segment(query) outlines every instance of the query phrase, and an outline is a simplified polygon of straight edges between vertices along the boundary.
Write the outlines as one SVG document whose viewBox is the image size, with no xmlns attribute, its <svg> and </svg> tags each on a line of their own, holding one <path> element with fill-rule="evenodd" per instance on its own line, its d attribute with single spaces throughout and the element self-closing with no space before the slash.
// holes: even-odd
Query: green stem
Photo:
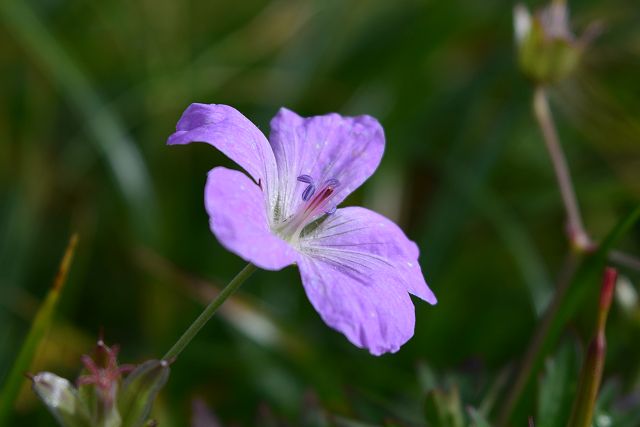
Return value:
<svg viewBox="0 0 640 427">
<path fill-rule="evenodd" d="M 220 307 L 258 268 L 250 263 L 242 269 L 216 297 L 209 304 L 163 357 L 164 360 L 172 359 L 178 356 L 217 311 Z"/>
</svg>

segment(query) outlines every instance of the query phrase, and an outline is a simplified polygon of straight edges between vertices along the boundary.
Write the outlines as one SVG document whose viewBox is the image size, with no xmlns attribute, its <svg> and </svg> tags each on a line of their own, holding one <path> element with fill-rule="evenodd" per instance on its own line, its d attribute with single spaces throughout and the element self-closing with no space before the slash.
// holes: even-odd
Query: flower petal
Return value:
<svg viewBox="0 0 640 427">
<path fill-rule="evenodd" d="M 255 181 L 261 184 L 270 200 L 275 200 L 276 195 L 277 175 L 275 160 L 272 150 L 267 140 L 260 130 L 249 120 L 237 110 L 227 105 L 193 103 L 186 109 L 176 127 L 176 131 L 168 138 L 167 145 L 179 145 L 194 142 L 205 142 L 215 147 L 247 171 Z"/>
<path fill-rule="evenodd" d="M 414 294 L 432 304 L 436 304 L 436 298 L 425 283 L 418 261 L 418 248 L 394 223 L 382 216 L 364 208 L 352 207 L 338 210 L 323 221 L 315 230 L 304 232 L 299 243 L 301 254 L 298 261 L 305 290 L 313 305 L 327 324 L 345 334 L 350 341 L 360 347 L 368 348 L 371 353 L 377 355 L 387 352 L 394 352 L 413 335 L 414 321 L 414 308 L 408 293 Z"/>
<path fill-rule="evenodd" d="M 346 265 L 337 260 L 300 254 L 298 262 L 305 291 L 311 303 L 327 325 L 343 333 L 351 343 L 361 348 L 367 348 L 372 355 L 379 355 L 389 352 L 395 352 L 412 337 L 415 323 L 414 307 L 408 293 L 392 282 L 397 278 L 391 277 L 389 269 L 365 271 L 357 269 L 350 265 Z"/>
<path fill-rule="evenodd" d="M 286 242 L 273 234 L 270 229 L 265 207 L 265 202 L 261 189 L 243 173 L 222 167 L 216 167 L 209 172 L 205 189 L 205 206 L 210 218 L 210 228 L 219 241 L 224 247 L 250 262 L 261 268 L 269 270 L 278 270 L 293 263 L 296 258 L 296 251 Z"/>
<path fill-rule="evenodd" d="M 334 214 L 329 216 L 314 230 L 303 236 L 300 243 L 302 251 L 311 254 L 318 253 L 325 257 L 329 256 L 347 262 L 362 264 L 368 268 L 391 268 L 398 280 L 406 291 L 432 304 L 437 304 L 437 299 L 426 283 L 418 261 L 419 251 L 417 245 L 409 239 L 397 225 L 382 215 L 361 207 L 350 207 L 337 210 Z"/>
<path fill-rule="evenodd" d="M 369 116 L 343 117 L 335 113 L 307 118 L 303 118 L 288 109 L 282 108 L 272 120 L 270 140 L 276 160 L 280 182 L 280 200 L 283 217 L 287 217 L 294 213 L 302 199 L 301 195 L 307 185 L 297 180 L 298 176 L 307 175 L 313 178 L 318 186 L 330 179 L 336 179 L 340 184 L 332 200 L 333 206 L 337 205 L 364 182 L 375 170 L 380 162 L 384 149 L 385 142 L 383 129 L 376 119 Z"/>
</svg>

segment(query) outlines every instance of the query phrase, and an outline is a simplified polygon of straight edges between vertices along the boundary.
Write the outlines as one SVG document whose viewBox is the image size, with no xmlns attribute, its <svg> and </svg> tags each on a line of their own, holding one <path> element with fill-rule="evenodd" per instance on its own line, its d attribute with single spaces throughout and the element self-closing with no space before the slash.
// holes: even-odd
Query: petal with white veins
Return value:
<svg viewBox="0 0 640 427">
<path fill-rule="evenodd" d="M 432 304 L 437 304 L 437 299 L 426 283 L 418 261 L 419 251 L 417 245 L 407 237 L 403 231 L 392 221 L 381 215 L 365 208 L 357 207 L 349 207 L 336 210 L 334 214 L 329 216 L 315 229 L 302 237 L 300 245 L 303 251 L 320 252 L 329 252 L 345 258 L 362 258 L 378 264 L 390 265 L 398 276 L 398 280 L 403 286 L 406 291 Z"/>
<path fill-rule="evenodd" d="M 301 253 L 298 263 L 305 291 L 311 303 L 327 325 L 343 333 L 351 343 L 359 347 L 368 349 L 371 354 L 378 355 L 396 351 L 413 336 L 415 319 L 414 307 L 408 293 L 399 286 L 388 269 L 372 270 L 367 271 L 356 263 L 338 258 L 305 255 Z"/>
<path fill-rule="evenodd" d="M 414 294 L 432 304 L 436 304 L 436 298 L 424 281 L 418 261 L 418 248 L 394 223 L 380 215 L 363 208 L 352 207 L 338 210 L 313 230 L 303 233 L 299 244 L 301 253 L 298 262 L 305 291 L 312 304 L 327 324 L 341 332 L 356 346 L 368 349 L 374 355 L 397 351 L 413 334 L 415 320 L 414 307 L 408 293 Z"/>
</svg>

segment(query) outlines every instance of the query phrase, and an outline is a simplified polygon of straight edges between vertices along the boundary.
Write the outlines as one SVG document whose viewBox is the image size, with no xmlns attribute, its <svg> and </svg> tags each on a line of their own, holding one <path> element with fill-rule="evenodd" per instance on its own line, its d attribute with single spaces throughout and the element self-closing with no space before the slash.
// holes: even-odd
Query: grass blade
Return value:
<svg viewBox="0 0 640 427">
<path fill-rule="evenodd" d="M 12 410 L 14 402 L 24 379 L 24 375 L 31 366 L 36 351 L 51 324 L 59 298 L 66 280 L 78 240 L 77 234 L 73 234 L 70 239 L 49 293 L 37 313 L 30 329 L 0 394 L 0 426 L 5 426 Z"/>
<path fill-rule="evenodd" d="M 566 292 L 559 303 L 559 308 L 551 320 L 549 327 L 544 336 L 538 349 L 532 359 L 524 379 L 525 389 L 531 387 L 531 380 L 540 370 L 546 357 L 556 345 L 566 325 L 588 298 L 592 294 L 599 288 L 595 285 L 598 281 L 599 275 L 607 263 L 608 255 L 615 245 L 631 228 L 640 218 L 640 205 L 637 205 L 630 213 L 620 220 L 598 247 L 597 251 L 587 256 L 581 264 Z M 501 417 L 504 421 L 512 416 L 507 416 L 521 409 L 524 402 L 520 399 L 515 408 L 505 405 Z M 522 390 L 516 394 L 522 396 Z"/>
</svg>

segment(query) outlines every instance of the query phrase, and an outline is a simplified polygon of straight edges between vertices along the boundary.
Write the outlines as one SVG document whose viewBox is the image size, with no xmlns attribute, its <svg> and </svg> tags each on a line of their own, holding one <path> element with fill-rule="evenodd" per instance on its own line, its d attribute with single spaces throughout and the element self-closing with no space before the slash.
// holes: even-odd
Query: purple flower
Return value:
<svg viewBox="0 0 640 427">
<path fill-rule="evenodd" d="M 306 294 L 314 307 L 329 326 L 341 332 L 356 346 L 367 349 L 374 355 L 397 351 L 413 335 L 415 320 L 414 308 L 409 293 L 435 305 L 436 298 L 425 282 L 418 261 L 419 249 L 393 222 L 375 212 L 359 207 L 335 208 L 373 173 L 381 160 L 385 142 L 383 130 L 377 120 L 369 116 L 345 117 L 335 114 L 304 118 L 283 107 L 272 121 L 269 141 L 255 125 L 234 108 L 224 105 L 191 104 L 177 123 L 177 131 L 167 139 L 170 145 L 205 142 L 217 148 L 243 168 L 248 174 L 218 166 L 209 172 L 205 190 L 205 206 L 210 218 L 210 228 L 224 247 L 257 266 L 269 270 L 279 270 L 291 264 L 298 264 Z"/>
</svg>

